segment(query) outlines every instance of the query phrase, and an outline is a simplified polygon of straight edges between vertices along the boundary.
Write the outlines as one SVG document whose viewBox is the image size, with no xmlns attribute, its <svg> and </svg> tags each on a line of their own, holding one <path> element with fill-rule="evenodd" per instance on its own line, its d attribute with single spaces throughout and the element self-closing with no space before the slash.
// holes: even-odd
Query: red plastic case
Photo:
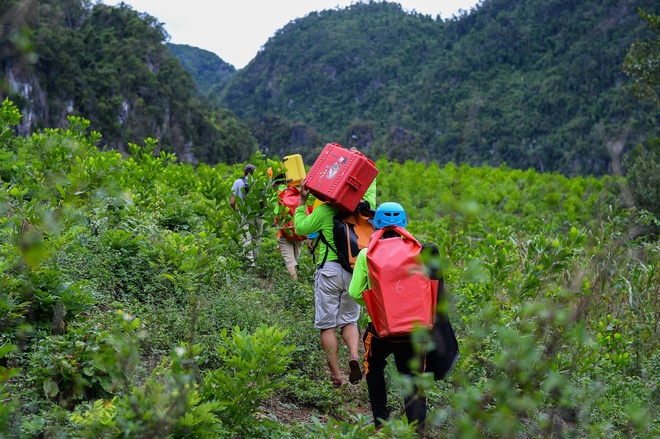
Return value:
<svg viewBox="0 0 660 439">
<path fill-rule="evenodd" d="M 353 211 L 379 172 L 374 163 L 361 153 L 350 151 L 335 143 L 328 143 L 325 147 L 307 174 L 306 179 L 306 186 L 315 197 L 334 204 L 344 211 Z"/>
</svg>

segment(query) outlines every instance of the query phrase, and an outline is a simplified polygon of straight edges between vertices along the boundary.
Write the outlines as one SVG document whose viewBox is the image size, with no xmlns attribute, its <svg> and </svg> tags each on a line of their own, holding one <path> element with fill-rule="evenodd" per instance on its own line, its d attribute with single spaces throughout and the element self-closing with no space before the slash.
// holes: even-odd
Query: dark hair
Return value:
<svg viewBox="0 0 660 439">
<path fill-rule="evenodd" d="M 386 229 L 382 235 L 382 238 L 386 239 L 388 238 L 401 237 L 401 235 L 397 232 L 390 228 L 391 229 Z"/>
<path fill-rule="evenodd" d="M 281 173 L 273 177 L 273 182 L 277 185 L 286 183 L 286 175 L 283 173 Z"/>
</svg>

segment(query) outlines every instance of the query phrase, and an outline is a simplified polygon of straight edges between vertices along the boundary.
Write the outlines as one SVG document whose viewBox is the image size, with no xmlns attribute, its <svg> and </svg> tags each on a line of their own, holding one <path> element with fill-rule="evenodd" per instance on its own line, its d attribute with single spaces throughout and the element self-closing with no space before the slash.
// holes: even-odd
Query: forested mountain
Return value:
<svg viewBox="0 0 660 439">
<path fill-rule="evenodd" d="M 247 67 L 237 72 L 221 101 L 241 118 L 249 120 L 261 145 L 280 154 L 294 149 L 312 155 L 328 140 L 362 148 L 367 154 L 397 159 L 452 161 L 497 165 L 504 162 L 514 167 L 563 172 L 567 175 L 608 172 L 611 160 L 617 160 L 622 148 L 630 148 L 650 134 L 657 134 L 660 118 L 658 110 L 640 104 L 621 89 L 627 78 L 620 72 L 625 53 L 634 39 L 648 37 L 648 31 L 638 16 L 637 7 L 656 14 L 659 6 L 656 0 L 484 0 L 474 12 L 446 21 L 422 15 L 405 13 L 398 4 L 382 2 L 357 3 L 345 9 L 317 12 L 292 22 L 276 33 Z"/>
<path fill-rule="evenodd" d="M 245 68 L 237 71 L 212 53 L 192 47 L 168 44 L 169 35 L 156 18 L 122 4 L 113 8 L 85 0 L 10 0 L 0 3 L 0 73 L 0 97 L 10 96 L 19 106 L 24 117 L 17 130 L 24 136 L 41 127 L 67 127 L 67 115 L 89 118 L 92 128 L 104 134 L 99 146 L 125 150 L 128 142 L 142 143 L 146 137 L 157 138 L 164 149 L 175 152 L 181 161 L 233 164 L 244 160 L 258 148 L 269 156 L 300 152 L 309 160 L 330 140 L 357 147 L 374 158 L 498 165 L 503 162 L 514 168 L 533 168 L 572 175 L 608 173 L 621 154 L 660 130 L 660 111 L 632 98 L 622 87 L 629 80 L 620 69 L 631 42 L 649 37 L 650 32 L 638 16 L 637 8 L 658 13 L 657 0 L 483 0 L 476 10 L 448 20 L 403 11 L 399 4 L 386 2 L 356 3 L 347 8 L 321 11 L 293 21 L 277 32 Z"/>
<path fill-rule="evenodd" d="M 2 23 L 0 46 L 1 97 L 8 96 L 20 106 L 24 115 L 17 131 L 24 136 L 42 127 L 67 127 L 67 116 L 81 116 L 91 121 L 91 127 L 104 135 L 99 145 L 125 151 L 129 141 L 141 144 L 149 137 L 158 139 L 162 148 L 175 152 L 181 161 L 232 162 L 245 160 L 256 147 L 255 139 L 235 117 L 225 110 L 216 110 L 203 98 L 197 95 L 195 82 L 164 44 L 169 38 L 161 23 L 148 14 L 136 12 L 124 4 L 114 7 L 91 3 L 87 0 L 9 0 L 0 3 L 0 19 Z"/>
<path fill-rule="evenodd" d="M 227 63 L 215 54 L 206 50 L 187 45 L 166 43 L 171 52 L 181 63 L 184 69 L 190 73 L 199 90 L 206 95 L 220 95 L 228 84 L 236 70 L 235 67 Z"/>
</svg>

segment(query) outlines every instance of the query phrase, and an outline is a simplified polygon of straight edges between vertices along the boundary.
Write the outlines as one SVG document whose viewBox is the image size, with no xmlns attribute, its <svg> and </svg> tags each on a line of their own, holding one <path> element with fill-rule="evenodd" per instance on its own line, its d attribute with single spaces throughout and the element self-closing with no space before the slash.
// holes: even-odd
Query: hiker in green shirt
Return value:
<svg viewBox="0 0 660 439">
<path fill-rule="evenodd" d="M 354 384 L 359 382 L 362 378 L 358 357 L 359 333 L 357 323 L 360 312 L 360 307 L 348 293 L 348 289 L 351 279 L 351 273 L 345 270 L 338 261 L 338 255 L 321 241 L 319 245 L 321 254 L 328 254 L 324 262 L 318 266 L 314 274 L 314 280 L 315 316 L 314 327 L 320 330 L 321 347 L 327 354 L 327 359 L 333 385 L 337 388 L 342 385 L 342 381 L 338 361 L 338 340 L 336 334 L 337 327 L 340 331 L 341 336 L 349 351 L 349 383 Z M 306 188 L 304 179 L 300 187 L 299 205 L 296 209 L 294 215 L 294 225 L 297 233 L 303 235 L 312 233 L 317 231 L 329 237 L 333 236 L 334 216 L 339 212 L 338 208 L 330 203 L 324 203 L 314 208 L 310 214 L 306 216 L 306 204 L 310 191 Z"/>
</svg>

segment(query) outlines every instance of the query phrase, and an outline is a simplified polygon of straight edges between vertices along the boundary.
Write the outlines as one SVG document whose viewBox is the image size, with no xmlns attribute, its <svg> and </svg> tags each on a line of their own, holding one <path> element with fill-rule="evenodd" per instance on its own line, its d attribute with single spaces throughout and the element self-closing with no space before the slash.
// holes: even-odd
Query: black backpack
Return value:
<svg viewBox="0 0 660 439">
<path fill-rule="evenodd" d="M 324 244 L 335 252 L 338 256 L 338 261 L 345 270 L 352 273 L 356 258 L 360 250 L 367 247 L 372 233 L 375 229 L 373 218 L 375 214 L 367 202 L 361 202 L 353 212 L 340 212 L 335 215 L 333 219 L 334 224 L 333 231 L 333 236 L 330 241 L 320 230 L 318 238 L 312 249 L 312 255 L 320 239 Z M 320 266 L 321 268 L 326 261 L 328 253 L 327 248 Z"/>
<path fill-rule="evenodd" d="M 440 252 L 435 244 L 428 243 L 423 245 L 422 252 L 429 256 L 426 266 L 427 273 L 431 279 L 439 280 L 437 301 L 438 307 L 436 311 L 435 321 L 430 333 L 430 337 L 434 344 L 434 348 L 426 353 L 425 362 L 425 371 L 433 373 L 435 380 L 443 379 L 454 367 L 459 357 L 460 353 L 457 339 L 445 309 L 440 304 L 446 301 L 442 271 L 440 265 L 436 262 Z"/>
</svg>

